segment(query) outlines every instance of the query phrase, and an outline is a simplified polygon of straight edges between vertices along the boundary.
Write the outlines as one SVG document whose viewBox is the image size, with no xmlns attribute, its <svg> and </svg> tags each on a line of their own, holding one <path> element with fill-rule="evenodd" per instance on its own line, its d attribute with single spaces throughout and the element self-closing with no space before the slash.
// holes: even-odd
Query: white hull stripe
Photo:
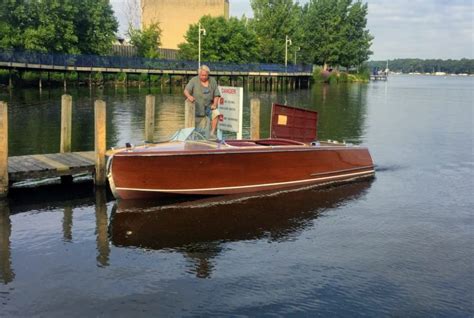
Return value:
<svg viewBox="0 0 474 318">
<path fill-rule="evenodd" d="M 119 187 L 115 190 L 124 191 L 128 191 L 151 192 L 161 192 L 166 193 L 201 192 L 223 190 L 228 190 L 245 189 L 254 188 L 271 187 L 275 186 L 296 184 L 307 183 L 315 181 L 321 181 L 326 180 L 337 179 L 345 177 L 353 177 L 363 175 L 371 174 L 375 173 L 375 170 L 368 171 L 338 175 L 337 176 L 323 177 L 293 181 L 273 183 L 259 184 L 255 185 L 237 186 L 210 188 L 181 189 L 153 189 L 131 188 L 123 188 Z"/>
</svg>

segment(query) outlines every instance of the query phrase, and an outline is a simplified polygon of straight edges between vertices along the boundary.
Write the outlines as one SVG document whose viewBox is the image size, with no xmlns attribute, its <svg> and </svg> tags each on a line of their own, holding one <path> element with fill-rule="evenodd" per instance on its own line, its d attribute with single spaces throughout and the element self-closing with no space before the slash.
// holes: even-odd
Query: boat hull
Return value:
<svg viewBox="0 0 474 318">
<path fill-rule="evenodd" d="M 283 190 L 322 184 L 329 184 L 370 177 L 374 175 L 373 163 L 368 148 L 340 146 L 342 147 L 300 147 L 280 149 L 273 148 L 262 150 L 230 150 L 187 153 L 131 152 L 116 153 L 111 159 L 109 170 L 109 179 L 112 191 L 116 198 L 129 199 L 156 198 L 173 195 L 216 195 L 241 194 L 265 191 Z"/>
</svg>

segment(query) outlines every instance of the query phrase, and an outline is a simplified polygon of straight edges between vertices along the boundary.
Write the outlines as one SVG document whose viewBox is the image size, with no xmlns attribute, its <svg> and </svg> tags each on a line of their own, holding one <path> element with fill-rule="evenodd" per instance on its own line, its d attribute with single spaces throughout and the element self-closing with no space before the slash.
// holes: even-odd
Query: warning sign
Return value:
<svg viewBox="0 0 474 318">
<path fill-rule="evenodd" d="M 219 123 L 219 129 L 224 131 L 233 132 L 237 133 L 237 139 L 242 139 L 243 96 L 243 87 L 230 87 L 222 86 L 218 88 L 220 89 L 221 96 L 218 109 L 223 116 L 222 120 Z"/>
</svg>

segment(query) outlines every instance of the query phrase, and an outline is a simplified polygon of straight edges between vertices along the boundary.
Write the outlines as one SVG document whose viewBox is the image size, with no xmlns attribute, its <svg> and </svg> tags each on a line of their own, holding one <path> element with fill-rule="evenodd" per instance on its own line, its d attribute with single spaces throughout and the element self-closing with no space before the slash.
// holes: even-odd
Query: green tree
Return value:
<svg viewBox="0 0 474 318">
<path fill-rule="evenodd" d="M 0 47 L 7 48 L 22 49 L 43 52 L 76 53 L 107 54 L 112 46 L 118 26 L 111 6 L 108 0 L 0 0 Z"/>
<path fill-rule="evenodd" d="M 368 6 L 360 1 L 357 1 L 348 8 L 348 12 L 342 28 L 342 43 L 339 64 L 348 68 L 352 66 L 359 66 L 368 60 L 372 52 L 370 49 L 373 38 L 366 28 L 367 22 Z"/>
<path fill-rule="evenodd" d="M 320 65 L 324 65 L 324 69 L 328 65 L 337 66 L 342 65 L 347 67 L 359 65 L 366 61 L 371 53 L 370 49 L 372 37 L 366 28 L 367 22 L 367 5 L 359 1 L 352 3 L 352 0 L 311 0 L 306 8 L 303 22 L 305 31 L 304 36 L 305 50 L 304 54 L 308 61 Z"/>
<path fill-rule="evenodd" d="M 312 63 L 320 65 L 324 65 L 325 70 L 328 64 L 337 65 L 340 59 L 340 55 L 342 46 L 342 36 L 341 31 L 345 13 L 347 8 L 347 0 L 311 0 L 308 5 L 307 12 L 304 23 L 306 32 L 305 35 L 305 41 L 307 44 L 305 48 L 305 54 Z"/>
<path fill-rule="evenodd" d="M 76 4 L 79 14 L 76 15 L 74 20 L 76 35 L 78 38 L 78 48 L 81 53 L 102 55 L 109 54 L 113 44 L 116 38 L 116 34 L 118 29 L 118 23 L 111 5 L 108 0 L 73 0 Z"/>
<path fill-rule="evenodd" d="M 29 26 L 32 25 L 37 18 L 35 11 L 28 0 L 0 0 L 0 47 L 5 48 L 24 48 L 24 41 L 23 37 L 25 29 Z"/>
<path fill-rule="evenodd" d="M 152 58 L 160 58 L 159 48 L 161 44 L 161 35 L 162 31 L 159 25 L 160 24 L 156 22 L 146 26 L 142 30 L 134 28 L 131 24 L 129 27 L 128 34 L 131 44 L 137 48 L 137 52 L 139 56 L 143 57 Z"/>
<path fill-rule="evenodd" d="M 44 52 L 80 53 L 77 45 L 79 40 L 75 32 L 74 21 L 70 18 L 78 15 L 78 9 L 74 4 L 74 0 L 42 0 L 44 1 L 31 2 L 32 12 L 32 21 L 25 29 L 23 33 L 23 43 L 24 49 L 28 50 Z"/>
<path fill-rule="evenodd" d="M 226 19 L 222 17 L 203 16 L 200 20 L 201 25 L 207 30 L 206 35 L 202 37 L 202 53 L 201 57 L 203 61 L 218 62 L 249 63 L 257 61 L 259 54 L 257 46 L 257 37 L 255 33 L 247 27 L 248 21 L 245 17 L 241 19 L 233 17 Z M 185 36 L 186 42 L 179 45 L 180 50 L 179 55 L 180 59 L 198 60 L 198 34 L 199 24 L 192 24 L 189 28 Z"/>
<path fill-rule="evenodd" d="M 459 60 L 454 60 L 450 59 L 446 60 L 436 59 L 427 59 L 425 60 L 421 59 L 407 58 L 405 59 L 396 59 L 388 61 L 388 66 L 391 71 L 407 73 L 413 72 L 426 73 L 443 72 L 461 74 L 459 73 L 474 74 L 474 59 L 468 59 L 464 58 Z M 387 61 L 370 61 L 367 66 L 371 69 L 375 68 L 382 69 L 386 68 Z"/>
<path fill-rule="evenodd" d="M 251 24 L 257 35 L 258 39 L 258 49 L 260 53 L 260 61 L 270 63 L 283 63 L 285 58 L 285 41 L 287 35 L 292 41 L 294 47 L 301 46 L 300 39 L 302 35 L 302 30 L 299 19 L 301 18 L 302 9 L 292 0 L 251 0 L 251 6 L 253 11 L 254 17 Z M 290 54 L 294 50 L 289 50 Z"/>
</svg>

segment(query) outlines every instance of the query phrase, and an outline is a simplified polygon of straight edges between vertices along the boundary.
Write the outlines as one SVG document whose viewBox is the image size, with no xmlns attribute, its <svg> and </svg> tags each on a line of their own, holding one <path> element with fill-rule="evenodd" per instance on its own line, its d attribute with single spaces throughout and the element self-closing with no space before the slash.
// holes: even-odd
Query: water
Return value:
<svg viewBox="0 0 474 318">
<path fill-rule="evenodd" d="M 115 202 L 104 192 L 93 193 L 90 186 L 63 188 L 54 185 L 40 190 L 16 190 L 9 202 L 0 206 L 0 316 L 209 316 L 265 315 L 288 316 L 407 316 L 435 316 L 466 317 L 474 315 L 474 233 L 473 78 L 394 76 L 387 82 L 343 86 L 315 87 L 311 90 L 285 93 L 249 93 L 246 97 L 259 96 L 262 100 L 262 135 L 267 136 L 270 105 L 274 101 L 318 110 L 320 114 L 320 138 L 342 140 L 368 145 L 377 165 L 376 180 L 321 190 L 313 189 L 251 198 L 228 197 L 150 206 Z M 138 143 L 143 139 L 144 89 L 111 89 L 91 92 L 87 89 L 71 90 L 74 100 L 73 150 L 92 150 L 92 102 L 101 95 L 108 103 L 108 146 L 122 145 L 126 142 Z M 10 103 L 10 150 L 13 155 L 58 152 L 60 119 L 59 115 L 61 91 L 19 90 L 11 94 L 0 91 L 0 99 Z M 163 139 L 183 124 L 183 98 L 177 93 L 153 91 L 158 94 L 156 139 Z M 248 135 L 248 99 L 245 110 L 244 135 Z"/>
</svg>

